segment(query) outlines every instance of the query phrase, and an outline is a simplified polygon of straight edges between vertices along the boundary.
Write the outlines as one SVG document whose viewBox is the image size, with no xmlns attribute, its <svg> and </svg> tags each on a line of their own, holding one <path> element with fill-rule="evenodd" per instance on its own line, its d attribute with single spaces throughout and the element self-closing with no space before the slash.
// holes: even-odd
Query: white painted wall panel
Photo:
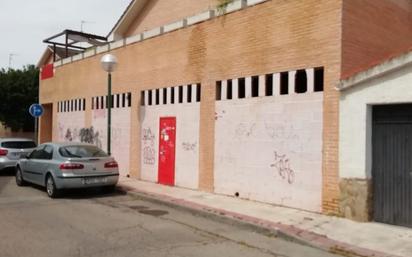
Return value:
<svg viewBox="0 0 412 257">
<path fill-rule="evenodd" d="M 84 128 L 85 124 L 85 111 L 78 111 L 76 112 L 61 112 L 57 113 L 57 117 L 58 121 L 57 122 L 58 126 L 57 129 L 57 133 L 54 133 L 53 138 L 54 141 L 63 142 L 71 142 L 69 141 L 77 142 L 81 142 L 81 137 L 80 133 L 82 128 Z"/>
<path fill-rule="evenodd" d="M 121 175 L 125 176 L 129 173 L 130 151 L 130 108 L 112 108 L 111 146 L 112 156 L 115 158 L 119 165 L 119 170 Z M 107 109 L 100 109 L 98 110 L 92 110 L 92 123 L 93 131 L 94 143 L 101 148 L 106 151 L 107 149 Z"/>
<path fill-rule="evenodd" d="M 243 99 L 216 102 L 215 157 L 215 192 L 224 194 L 233 195 L 238 192 L 242 198 L 249 199 L 319 212 L 321 211 L 322 173 L 322 138 L 323 92 L 316 93 Z"/>
<path fill-rule="evenodd" d="M 142 157 L 141 170 L 141 176 L 142 180 L 158 182 L 158 159 L 159 137 L 159 119 L 162 117 L 176 117 L 176 140 L 175 163 L 175 185 L 181 187 L 196 189 L 198 188 L 199 158 L 199 127 L 200 107 L 199 103 L 191 103 L 187 104 L 178 104 L 151 106 L 145 106 L 141 107 L 141 133 L 142 137 L 141 148 Z"/>
</svg>

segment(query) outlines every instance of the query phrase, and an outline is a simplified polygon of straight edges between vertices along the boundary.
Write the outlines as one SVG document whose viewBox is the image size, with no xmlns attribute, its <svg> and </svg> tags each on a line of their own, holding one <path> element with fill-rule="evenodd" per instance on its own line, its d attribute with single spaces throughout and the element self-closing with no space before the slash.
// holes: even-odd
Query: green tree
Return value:
<svg viewBox="0 0 412 257">
<path fill-rule="evenodd" d="M 0 122 L 13 131 L 17 131 L 21 130 L 26 131 L 34 131 L 34 118 L 30 116 L 28 110 L 30 105 L 38 102 L 39 71 L 34 65 L 29 65 L 19 69 L 0 69 Z"/>
</svg>

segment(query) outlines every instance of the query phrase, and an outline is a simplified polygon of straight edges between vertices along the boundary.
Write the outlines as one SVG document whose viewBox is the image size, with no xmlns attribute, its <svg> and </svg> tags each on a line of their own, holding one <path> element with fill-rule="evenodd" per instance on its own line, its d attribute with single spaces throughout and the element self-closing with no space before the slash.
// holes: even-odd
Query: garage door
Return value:
<svg viewBox="0 0 412 257">
<path fill-rule="evenodd" d="M 386 105 L 373 107 L 373 168 L 374 210 L 374 217 L 375 221 L 391 224 L 412 227 L 412 104 L 405 104 L 403 105 Z"/>
</svg>

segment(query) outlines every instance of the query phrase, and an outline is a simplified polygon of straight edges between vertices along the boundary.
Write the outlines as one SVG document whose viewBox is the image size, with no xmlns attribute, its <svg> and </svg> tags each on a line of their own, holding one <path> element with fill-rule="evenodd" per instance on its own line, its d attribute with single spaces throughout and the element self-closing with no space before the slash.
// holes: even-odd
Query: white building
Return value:
<svg viewBox="0 0 412 257">
<path fill-rule="evenodd" d="M 342 212 L 348 217 L 358 217 L 358 219 L 369 219 L 380 222 L 399 225 L 412 226 L 412 68 L 412 50 L 371 68 L 341 82 L 337 88 L 341 93 L 340 102 L 340 143 L 339 148 L 340 156 L 340 184 L 342 195 L 340 207 Z"/>
</svg>

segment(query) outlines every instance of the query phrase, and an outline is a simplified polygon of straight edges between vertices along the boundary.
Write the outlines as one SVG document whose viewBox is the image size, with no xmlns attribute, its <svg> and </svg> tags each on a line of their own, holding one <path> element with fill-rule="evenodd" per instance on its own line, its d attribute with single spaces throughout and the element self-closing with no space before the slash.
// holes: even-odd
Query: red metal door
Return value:
<svg viewBox="0 0 412 257">
<path fill-rule="evenodd" d="M 158 183 L 172 186 L 174 185 L 175 175 L 175 150 L 176 128 L 176 117 L 164 117 L 160 118 L 159 135 L 159 154 L 158 179 Z"/>
</svg>

